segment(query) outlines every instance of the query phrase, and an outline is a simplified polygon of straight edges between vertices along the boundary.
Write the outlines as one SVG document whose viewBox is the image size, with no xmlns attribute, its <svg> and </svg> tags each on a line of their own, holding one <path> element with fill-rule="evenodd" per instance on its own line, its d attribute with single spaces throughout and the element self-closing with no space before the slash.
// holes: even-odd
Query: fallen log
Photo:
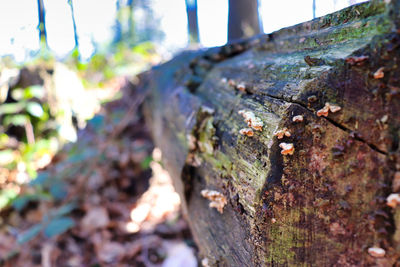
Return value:
<svg viewBox="0 0 400 267">
<path fill-rule="evenodd" d="M 400 0 L 374 1 L 350 7 L 341 11 L 275 32 L 221 47 L 197 51 L 186 52 L 140 76 L 140 88 L 149 94 L 144 110 L 156 144 L 162 151 L 165 166 L 172 176 L 201 255 L 210 266 L 346 266 L 391 266 L 398 263 L 400 255 L 400 163 L 399 145 L 400 125 Z"/>
</svg>

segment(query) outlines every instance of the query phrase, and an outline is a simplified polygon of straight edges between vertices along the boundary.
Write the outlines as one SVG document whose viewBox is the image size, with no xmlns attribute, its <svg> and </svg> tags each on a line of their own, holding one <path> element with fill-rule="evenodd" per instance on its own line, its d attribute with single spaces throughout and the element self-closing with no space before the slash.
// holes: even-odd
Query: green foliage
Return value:
<svg viewBox="0 0 400 267">
<path fill-rule="evenodd" d="M 51 198 L 48 194 L 39 192 L 34 193 L 36 194 L 26 194 L 18 196 L 14 199 L 13 198 L 12 205 L 15 210 L 20 211 L 27 206 L 29 202 L 39 201 L 42 200 L 49 201 Z"/>
<path fill-rule="evenodd" d="M 36 188 L 38 192 L 45 192 L 49 194 L 50 196 L 56 200 L 61 200 L 66 197 L 67 193 L 67 186 L 66 182 L 62 173 L 57 175 L 58 176 L 50 176 L 50 174 L 46 172 L 41 172 L 36 178 L 30 182 L 30 185 L 35 187 Z"/>
<path fill-rule="evenodd" d="M 102 115 L 95 115 L 92 119 L 88 121 L 88 127 L 92 127 L 95 131 L 95 132 L 99 132 L 102 128 L 103 125 L 104 127 L 105 121 L 105 117 Z"/>
<path fill-rule="evenodd" d="M 55 219 L 49 222 L 44 229 L 44 233 L 46 237 L 52 237 L 63 233 L 74 226 L 76 224 L 75 223 L 71 218 L 67 217 L 60 217 L 62 218 Z"/>
<path fill-rule="evenodd" d="M 77 205 L 74 203 L 70 203 L 65 205 L 64 205 L 59 208 L 55 210 L 51 210 L 48 214 L 43 215 L 42 223 L 36 224 L 27 230 L 19 234 L 17 239 L 18 243 L 22 244 L 28 242 L 37 236 L 42 232 L 43 232 L 46 237 L 50 238 L 61 234 L 65 232 L 71 228 L 75 226 L 74 220 L 66 215 L 73 211 Z"/>
<path fill-rule="evenodd" d="M 93 55 L 87 63 L 84 63 L 78 60 L 74 52 L 70 54 L 70 59 L 68 59 L 69 65 L 77 71 L 82 78 L 83 84 L 87 87 L 103 87 L 106 82 L 118 76 L 129 75 L 127 76 L 132 76 L 152 66 L 156 53 L 156 49 L 154 44 L 150 42 L 146 42 L 140 43 L 132 47 L 128 46 L 126 42 L 120 42 L 112 45 L 110 49 L 104 52 L 98 51 Z"/>
<path fill-rule="evenodd" d="M 12 98 L 19 101 L 24 100 L 29 100 L 33 98 L 42 99 L 45 95 L 45 91 L 43 87 L 38 85 L 34 85 L 23 89 L 19 88 L 13 89 L 11 93 Z"/>
<path fill-rule="evenodd" d="M 153 160 L 152 156 L 146 156 L 144 160 L 141 163 L 141 168 L 145 170 L 150 168 L 150 165 Z"/>
<path fill-rule="evenodd" d="M 23 88 L 14 88 L 11 92 L 11 96 L 15 102 L 9 103 L 4 103 L 0 105 L 0 128 L 3 132 L 0 136 L 0 161 L 1 167 L 11 171 L 16 168 L 21 162 L 30 178 L 34 178 L 37 174 L 37 167 L 36 160 L 44 156 L 54 154 L 58 146 L 56 136 L 55 118 L 51 115 L 49 106 L 45 100 L 45 87 L 36 85 Z M 40 191 L 37 195 L 28 195 L 17 198 L 17 194 L 14 189 L 0 190 L 0 209 L 4 208 L 7 204 L 14 203 L 16 209 L 21 209 L 31 200 L 38 199 L 42 199 L 43 195 Z M 6 133 L 12 126 L 16 126 L 25 130 L 26 135 L 10 137 Z M 28 143 L 27 137 L 28 131 L 35 138 L 35 142 Z M 18 146 L 11 149 L 7 145 L 13 140 L 17 141 Z M 53 193 L 59 197 L 63 194 L 60 186 Z"/>
<path fill-rule="evenodd" d="M 55 180 L 49 188 L 49 190 L 52 196 L 57 200 L 61 200 L 67 196 L 67 187 L 66 183 L 61 180 Z"/>
<path fill-rule="evenodd" d="M 0 209 L 1 209 L 10 204 L 12 200 L 16 197 L 17 197 L 18 193 L 13 189 L 9 188 L 11 189 L 6 189 L 0 190 Z"/>
<path fill-rule="evenodd" d="M 26 243 L 34 238 L 39 234 L 42 229 L 42 225 L 40 224 L 39 224 L 32 226 L 32 227 L 18 235 L 17 242 L 20 244 Z"/>
<path fill-rule="evenodd" d="M 48 104 L 44 100 L 45 92 L 43 86 L 32 86 L 22 89 L 20 88 L 12 89 L 11 96 L 19 102 L 11 103 L 5 103 L 0 106 L 0 118 L 2 121 L 2 126 L 5 127 L 5 132 L 9 126 L 24 126 L 27 124 L 31 124 L 35 135 L 40 135 L 45 132 L 49 134 L 47 137 L 56 135 L 54 124 L 50 121 L 52 118 Z"/>
<path fill-rule="evenodd" d="M 37 160 L 46 155 L 53 155 L 60 145 L 57 129 L 60 125 L 57 119 L 66 114 L 61 110 L 56 111 L 49 105 L 48 98 L 51 92 L 46 92 L 46 87 L 40 85 L 36 85 L 23 88 L 12 88 L 7 93 L 12 100 L 7 103 L 0 103 L 0 167 L 11 171 L 22 168 L 32 180 L 27 184 L 23 194 L 19 195 L 17 190 L 11 187 L 0 190 L 0 209 L 10 205 L 15 211 L 22 212 L 33 203 L 45 203 L 50 207 L 60 203 L 68 196 L 68 187 L 69 179 L 73 179 L 79 175 L 86 175 L 88 171 L 85 165 L 92 160 L 97 160 L 100 164 L 106 160 L 105 153 L 100 155 L 98 146 L 89 146 L 79 147 L 73 144 L 68 152 L 67 159 L 58 165 L 60 168 L 56 173 L 44 171 L 37 173 L 38 167 Z M 109 51 L 96 53 L 87 63 L 81 61 L 78 49 L 71 51 L 70 57 L 66 62 L 69 68 L 75 70 L 85 87 L 94 88 L 116 86 L 112 83 L 114 78 L 125 75 L 132 77 L 158 61 L 155 46 L 149 42 L 145 42 L 132 47 L 122 43 L 113 44 Z M 22 244 L 28 242 L 40 234 L 50 238 L 63 233 L 75 225 L 73 219 L 69 216 L 76 207 L 75 203 L 68 203 L 56 209 L 48 210 L 43 216 L 41 222 L 32 226 L 18 235 L 18 243 Z M 41 65 L 46 72 L 50 76 L 56 62 L 54 56 L 48 48 L 44 46 L 41 50 L 39 56 L 27 65 Z M 87 124 L 99 135 L 106 129 L 105 125 L 111 121 L 105 119 L 104 115 L 97 115 Z M 116 125 L 125 114 L 116 112 L 112 116 L 111 122 Z M 147 169 L 152 159 L 149 155 L 141 163 L 142 169 Z M 27 140 L 29 128 L 34 137 L 34 142 Z M 18 136 L 10 133 L 10 129 L 18 129 Z M 122 93 L 118 93 L 115 98 L 121 97 Z M 9 145 L 16 142 L 18 145 Z"/>
</svg>

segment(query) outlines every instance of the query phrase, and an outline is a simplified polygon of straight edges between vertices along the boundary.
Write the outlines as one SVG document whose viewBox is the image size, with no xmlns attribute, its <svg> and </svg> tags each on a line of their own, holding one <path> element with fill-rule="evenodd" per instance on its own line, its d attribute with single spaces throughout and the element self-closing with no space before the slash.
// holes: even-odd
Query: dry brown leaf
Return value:
<svg viewBox="0 0 400 267">
<path fill-rule="evenodd" d="M 119 261 L 124 257 L 126 249 L 123 245 L 117 242 L 109 242 L 107 243 L 102 244 L 96 249 L 96 253 L 99 260 L 105 263 L 110 263 L 114 262 Z"/>
<path fill-rule="evenodd" d="M 82 229 L 86 232 L 91 232 L 97 229 L 106 227 L 109 223 L 110 221 L 108 213 L 106 209 L 102 207 L 94 207 L 89 210 L 84 217 L 81 222 L 81 225 Z"/>
</svg>

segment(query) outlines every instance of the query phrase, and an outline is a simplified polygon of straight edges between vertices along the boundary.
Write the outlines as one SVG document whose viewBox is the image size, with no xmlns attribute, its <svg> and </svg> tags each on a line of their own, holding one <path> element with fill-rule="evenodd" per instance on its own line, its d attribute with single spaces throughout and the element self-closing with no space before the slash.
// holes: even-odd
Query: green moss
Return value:
<svg viewBox="0 0 400 267">
<path fill-rule="evenodd" d="M 283 210 L 278 214 L 277 222 L 269 225 L 267 248 L 267 254 L 266 262 L 269 263 L 273 262 L 278 265 L 301 266 L 309 266 L 309 263 L 301 263 L 298 256 L 295 251 L 304 250 L 304 249 L 309 250 L 311 245 L 321 239 L 320 243 L 326 246 L 318 249 L 325 250 L 327 254 L 331 248 L 337 251 L 343 250 L 344 248 L 343 244 L 333 239 L 327 238 L 327 235 L 323 232 L 313 232 L 313 240 L 308 239 L 310 229 L 300 227 L 304 222 L 301 222 L 302 218 L 307 217 L 306 214 L 315 214 L 315 211 L 313 207 L 304 207 L 300 209 Z M 312 257 L 310 258 L 318 257 L 318 255 L 301 255 L 304 257 Z M 306 258 L 304 262 L 310 262 Z M 318 258 L 316 260 L 312 262 L 318 262 Z M 281 221 L 280 218 L 284 218 Z"/>
<path fill-rule="evenodd" d="M 232 172 L 232 163 L 228 156 L 218 150 L 213 154 L 203 154 L 203 158 L 212 165 L 214 170 L 221 175 L 226 177 L 229 176 L 235 176 Z"/>
</svg>

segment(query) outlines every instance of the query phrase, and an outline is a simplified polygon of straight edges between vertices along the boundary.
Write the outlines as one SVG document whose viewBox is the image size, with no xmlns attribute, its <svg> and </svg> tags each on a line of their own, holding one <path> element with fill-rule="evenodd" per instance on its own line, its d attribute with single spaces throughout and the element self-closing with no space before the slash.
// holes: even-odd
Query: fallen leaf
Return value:
<svg viewBox="0 0 400 267">
<path fill-rule="evenodd" d="M 115 242 L 110 242 L 103 244 L 99 247 L 96 250 L 97 257 L 98 257 L 100 261 L 107 263 L 115 262 L 121 260 L 125 254 L 125 248 L 122 244 Z"/>
<path fill-rule="evenodd" d="M 110 221 L 108 213 L 106 209 L 102 207 L 96 207 L 91 209 L 86 213 L 86 214 L 84 218 L 82 219 L 81 224 L 82 229 L 87 232 L 91 232 L 99 228 L 103 228 L 107 226 L 108 225 Z"/>
</svg>

